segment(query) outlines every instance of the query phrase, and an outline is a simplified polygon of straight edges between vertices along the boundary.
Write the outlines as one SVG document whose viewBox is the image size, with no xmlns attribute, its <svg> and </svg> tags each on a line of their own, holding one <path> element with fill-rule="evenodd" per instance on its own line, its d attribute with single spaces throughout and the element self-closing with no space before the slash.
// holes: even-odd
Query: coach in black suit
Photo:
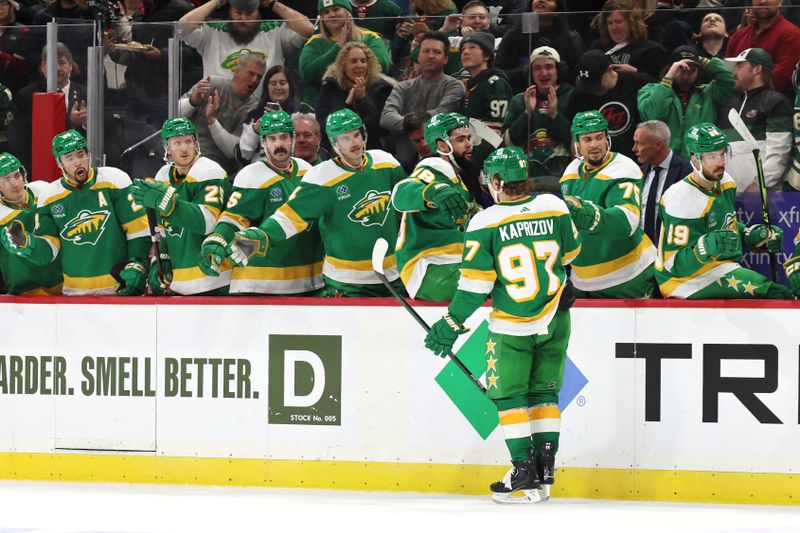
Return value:
<svg viewBox="0 0 800 533">
<path fill-rule="evenodd" d="M 670 130 L 664 122 L 656 120 L 651 120 L 639 124 L 634 133 L 633 151 L 641 167 L 644 178 L 643 187 L 641 193 L 641 214 L 640 225 L 653 243 L 657 246 L 661 229 L 661 221 L 658 216 L 658 205 L 663 194 L 668 188 L 688 175 L 692 172 L 691 163 L 670 149 Z"/>
<path fill-rule="evenodd" d="M 31 169 L 32 119 L 32 101 L 34 92 L 47 92 L 47 82 L 46 78 L 47 66 L 46 48 L 40 66 L 41 77 L 33 83 L 21 89 L 18 93 L 14 94 L 14 119 L 9 130 L 9 139 L 12 151 L 21 161 L 26 168 Z M 85 135 L 85 130 L 87 119 L 87 107 L 86 103 L 87 93 L 86 87 L 70 79 L 75 64 L 70 49 L 62 43 L 57 44 L 57 90 L 65 93 L 66 119 L 66 128 L 78 130 Z"/>
</svg>

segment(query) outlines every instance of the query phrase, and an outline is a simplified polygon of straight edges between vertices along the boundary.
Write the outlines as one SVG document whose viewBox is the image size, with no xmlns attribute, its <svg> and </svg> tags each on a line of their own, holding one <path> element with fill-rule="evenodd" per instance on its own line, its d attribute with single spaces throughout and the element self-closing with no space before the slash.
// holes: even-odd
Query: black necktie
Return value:
<svg viewBox="0 0 800 533">
<path fill-rule="evenodd" d="M 662 167 L 658 166 L 653 168 L 653 174 L 648 195 L 645 212 L 645 220 L 644 231 L 650 238 L 653 243 L 657 242 L 658 236 L 656 233 L 656 225 L 658 210 L 658 195 L 659 181 Z"/>
</svg>

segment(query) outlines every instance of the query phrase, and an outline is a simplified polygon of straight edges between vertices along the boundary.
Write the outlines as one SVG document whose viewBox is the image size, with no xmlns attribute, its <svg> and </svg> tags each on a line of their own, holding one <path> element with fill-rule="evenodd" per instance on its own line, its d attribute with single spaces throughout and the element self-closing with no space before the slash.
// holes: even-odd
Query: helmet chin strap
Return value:
<svg viewBox="0 0 800 533">
<path fill-rule="evenodd" d="M 449 150 L 448 152 L 443 152 L 439 149 L 437 143 L 437 154 L 440 156 L 446 157 L 451 164 L 452 164 L 454 168 L 459 169 L 461 168 L 455 159 L 455 154 L 452 145 L 449 140 L 439 139 L 443 142 L 448 146 Z"/>
</svg>

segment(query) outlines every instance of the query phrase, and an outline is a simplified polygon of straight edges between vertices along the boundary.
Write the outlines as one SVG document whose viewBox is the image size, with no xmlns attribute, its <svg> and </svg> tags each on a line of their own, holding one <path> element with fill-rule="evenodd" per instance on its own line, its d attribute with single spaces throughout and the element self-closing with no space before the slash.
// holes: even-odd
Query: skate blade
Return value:
<svg viewBox="0 0 800 533">
<path fill-rule="evenodd" d="M 508 493 L 492 493 L 493 501 L 500 504 L 527 504 L 538 503 L 542 501 L 542 489 L 529 489 Z"/>
</svg>

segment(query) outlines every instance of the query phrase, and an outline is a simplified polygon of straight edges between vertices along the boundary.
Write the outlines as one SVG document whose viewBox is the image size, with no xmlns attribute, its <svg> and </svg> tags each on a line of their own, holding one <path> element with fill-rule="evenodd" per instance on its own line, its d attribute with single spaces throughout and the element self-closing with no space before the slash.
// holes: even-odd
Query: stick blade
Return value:
<svg viewBox="0 0 800 533">
<path fill-rule="evenodd" d="M 372 265 L 373 269 L 376 273 L 383 274 L 384 272 L 383 262 L 389 247 L 388 242 L 383 238 L 378 238 L 374 245 L 372 253 Z"/>
<path fill-rule="evenodd" d="M 758 144 L 752 134 L 744 123 L 737 111 L 732 108 L 729 112 L 728 117 L 729 121 L 733 127 L 742 138 L 746 142 L 751 145 L 751 149 L 755 150 L 758 149 Z"/>
</svg>

